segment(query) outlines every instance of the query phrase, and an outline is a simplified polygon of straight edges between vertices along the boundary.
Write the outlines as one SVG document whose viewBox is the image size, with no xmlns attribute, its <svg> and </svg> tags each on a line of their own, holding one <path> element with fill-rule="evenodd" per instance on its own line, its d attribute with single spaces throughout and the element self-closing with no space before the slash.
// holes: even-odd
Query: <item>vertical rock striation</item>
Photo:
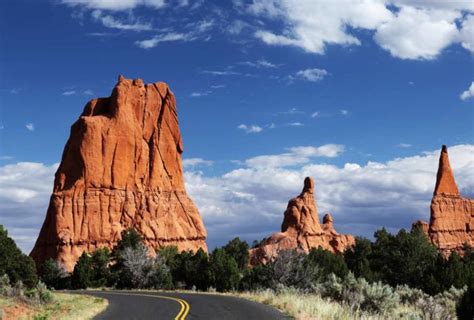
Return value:
<svg viewBox="0 0 474 320">
<path fill-rule="evenodd" d="M 312 248 L 316 248 L 320 247 L 338 253 L 345 251 L 345 249 L 355 244 L 355 238 L 351 235 L 343 235 L 336 232 L 333 226 L 333 219 L 330 214 L 326 214 L 323 219 L 323 225 L 320 224 L 314 193 L 314 182 L 312 178 L 307 177 L 304 182 L 304 187 L 300 195 L 290 200 L 284 215 L 284 220 L 281 227 L 281 232 L 275 233 L 268 238 L 263 240 L 259 246 L 250 250 L 250 256 L 251 264 L 255 265 L 269 262 L 276 258 L 281 250 L 294 249 L 304 252 L 308 252 Z"/>
<path fill-rule="evenodd" d="M 207 251 L 205 228 L 198 210 L 185 191 L 181 156 L 183 147 L 178 121 L 175 97 L 165 83 L 144 84 L 141 79 L 131 80 L 120 77 L 110 97 L 94 99 L 88 103 L 79 119 L 72 125 L 69 138 L 64 150 L 61 163 L 56 173 L 53 192 L 45 220 L 31 255 L 38 265 L 49 258 L 57 259 L 71 272 L 82 251 L 90 252 L 100 247 L 112 248 L 116 244 L 125 228 L 134 227 L 143 237 L 146 244 L 151 250 L 167 245 L 175 245 L 181 250 L 195 250 L 202 248 Z"/>
<path fill-rule="evenodd" d="M 462 197 L 455 182 L 454 175 L 449 162 L 447 147 L 442 145 L 436 184 L 431 204 L 431 214 L 429 227 L 427 233 L 433 244 L 446 256 L 455 251 L 462 254 L 464 243 L 474 247 L 474 200 Z"/>
</svg>

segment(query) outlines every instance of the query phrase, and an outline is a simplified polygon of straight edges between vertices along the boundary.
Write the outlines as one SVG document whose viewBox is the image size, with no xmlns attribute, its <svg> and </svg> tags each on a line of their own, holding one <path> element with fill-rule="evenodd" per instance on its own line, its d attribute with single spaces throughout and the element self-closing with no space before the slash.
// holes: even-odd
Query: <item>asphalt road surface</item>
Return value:
<svg viewBox="0 0 474 320">
<path fill-rule="evenodd" d="M 214 319 L 231 320 L 255 320 L 288 319 L 290 318 L 272 307 L 236 297 L 207 294 L 156 292 L 120 291 L 84 291 L 81 293 L 106 298 L 109 302 L 109 306 L 104 312 L 98 315 L 95 319 L 99 320 L 120 319 L 138 319 L 142 320 L 153 319 L 166 319 L 185 320 L 203 319 L 210 320 Z"/>
</svg>

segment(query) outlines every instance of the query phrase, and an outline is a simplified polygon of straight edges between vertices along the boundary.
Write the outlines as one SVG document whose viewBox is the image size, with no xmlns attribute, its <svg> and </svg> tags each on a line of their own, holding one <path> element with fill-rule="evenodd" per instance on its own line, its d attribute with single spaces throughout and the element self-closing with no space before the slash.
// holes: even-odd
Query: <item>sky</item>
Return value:
<svg viewBox="0 0 474 320">
<path fill-rule="evenodd" d="M 209 247 L 221 246 L 237 235 L 250 242 L 279 231 L 287 201 L 301 192 L 304 176 L 315 178 L 319 214 L 332 213 L 337 231 L 370 237 L 382 226 L 393 232 L 410 226 L 417 219 L 429 220 L 429 210 L 441 144 L 447 144 L 456 179 L 463 195 L 474 198 L 474 1 L 391 0 L 236 0 L 230 1 L 186 0 L 6 0 L 0 2 L 0 220 L 24 252 L 30 252 L 45 216 L 53 184 L 53 178 L 72 124 L 90 99 L 109 96 L 120 74 L 128 78 L 141 78 L 146 82 L 166 81 L 176 96 L 184 150 L 183 156 L 187 191 L 199 207 L 207 229 Z"/>
</svg>

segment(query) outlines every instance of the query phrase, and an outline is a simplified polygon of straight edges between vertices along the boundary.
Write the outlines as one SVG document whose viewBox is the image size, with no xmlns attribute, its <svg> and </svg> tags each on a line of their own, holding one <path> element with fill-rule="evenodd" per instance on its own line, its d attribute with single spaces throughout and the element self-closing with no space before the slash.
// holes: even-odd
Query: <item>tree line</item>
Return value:
<svg viewBox="0 0 474 320">
<path fill-rule="evenodd" d="M 443 257 L 421 230 L 416 228 L 409 232 L 402 229 L 395 236 L 382 229 L 375 232 L 373 241 L 360 237 L 356 238 L 355 246 L 342 254 L 337 254 L 315 247 L 307 254 L 291 250 L 283 251 L 275 261 L 254 267 L 249 266 L 248 243 L 237 238 L 207 254 L 201 249 L 195 252 L 187 251 L 179 252 L 176 247 L 171 246 L 158 249 L 155 256 L 151 256 L 140 235 L 133 229 L 124 230 L 121 239 L 113 249 L 102 248 L 90 253 L 83 253 L 76 264 L 73 272 L 69 275 L 60 264 L 52 259 L 47 260 L 39 269 L 37 274 L 35 265 L 31 258 L 21 253 L 4 228 L 0 226 L 0 275 L 7 274 L 12 282 L 20 279 L 27 285 L 35 285 L 39 278 L 49 287 L 57 289 L 79 289 L 97 287 L 156 289 L 184 289 L 206 291 L 238 291 L 264 289 L 297 288 L 307 292 L 317 292 L 334 300 L 343 299 L 343 292 L 358 290 L 365 295 L 363 308 L 371 305 L 367 296 L 370 292 L 382 292 L 388 307 L 396 295 L 399 301 L 406 290 L 410 293 L 406 296 L 440 295 L 452 289 L 463 290 L 458 305 L 458 313 L 471 318 L 474 313 L 474 250 L 466 246 L 463 258 L 453 252 L 448 258 Z M 378 297 L 378 304 L 383 305 Z"/>
</svg>

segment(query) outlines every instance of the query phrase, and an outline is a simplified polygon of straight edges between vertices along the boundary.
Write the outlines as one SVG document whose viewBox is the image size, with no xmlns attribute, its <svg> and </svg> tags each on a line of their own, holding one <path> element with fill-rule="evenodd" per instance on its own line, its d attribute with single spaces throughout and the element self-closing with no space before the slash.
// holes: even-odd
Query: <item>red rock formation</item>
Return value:
<svg viewBox="0 0 474 320">
<path fill-rule="evenodd" d="M 250 258 L 252 266 L 262 263 L 266 263 L 276 258 L 281 250 L 292 249 L 296 249 L 303 252 L 308 252 L 312 248 L 316 248 L 320 247 L 338 253 L 342 252 L 347 248 L 355 244 L 354 236 L 350 235 L 342 235 L 337 233 L 333 226 L 333 219 L 329 213 L 324 216 L 322 227 L 319 222 L 319 218 L 314 195 L 314 180 L 308 177 L 304 180 L 304 188 L 300 195 L 290 200 L 284 215 L 284 220 L 281 227 L 281 232 L 275 233 L 265 240 L 256 248 L 250 249 Z"/>
<path fill-rule="evenodd" d="M 449 162 L 447 147 L 443 146 L 441 152 L 435 188 L 431 204 L 431 214 L 429 226 L 427 233 L 432 243 L 447 257 L 453 250 L 462 255 L 464 243 L 474 247 L 474 200 L 462 197 L 461 196 L 455 182 L 454 175 Z"/>
<path fill-rule="evenodd" d="M 161 82 L 146 85 L 139 79 L 132 81 L 121 76 L 110 97 L 94 99 L 87 104 L 81 116 L 71 127 L 70 137 L 65 147 L 61 163 L 56 173 L 53 192 L 43 226 L 31 255 L 38 264 L 51 257 L 64 264 L 70 272 L 83 251 L 90 252 L 100 247 L 112 248 L 116 244 L 125 228 L 132 226 L 141 234 L 150 250 L 166 245 L 175 245 L 181 250 L 208 249 L 205 242 L 206 232 L 201 217 L 196 207 L 185 191 L 181 156 L 183 149 L 177 115 L 175 97 L 166 84 Z"/>
</svg>

